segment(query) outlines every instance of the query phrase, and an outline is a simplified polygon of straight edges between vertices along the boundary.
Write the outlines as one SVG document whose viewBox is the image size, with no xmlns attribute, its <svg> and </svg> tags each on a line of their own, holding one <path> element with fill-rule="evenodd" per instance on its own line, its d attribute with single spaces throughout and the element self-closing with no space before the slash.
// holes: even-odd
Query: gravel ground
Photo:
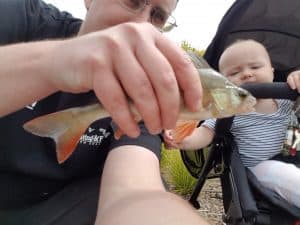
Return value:
<svg viewBox="0 0 300 225">
<path fill-rule="evenodd" d="M 213 225 L 221 225 L 225 223 L 222 223 L 223 208 L 222 197 L 221 186 L 220 182 L 218 178 L 214 178 L 216 179 L 207 179 L 205 184 L 198 198 L 200 205 L 199 213 L 208 221 Z"/>
</svg>

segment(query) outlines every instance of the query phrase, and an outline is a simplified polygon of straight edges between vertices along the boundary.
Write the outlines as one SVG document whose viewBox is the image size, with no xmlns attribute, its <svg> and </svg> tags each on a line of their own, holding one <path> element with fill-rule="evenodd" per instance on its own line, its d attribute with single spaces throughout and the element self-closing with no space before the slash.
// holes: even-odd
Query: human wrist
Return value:
<svg viewBox="0 0 300 225">
<path fill-rule="evenodd" d="M 60 54 L 61 56 L 63 51 L 62 47 L 63 41 L 61 40 L 56 40 L 54 41 L 47 41 L 41 42 L 41 46 L 43 52 L 41 55 L 40 62 L 39 62 L 41 73 L 41 79 L 47 84 L 49 88 L 52 92 L 63 91 L 63 88 L 61 82 L 59 81 L 64 79 L 62 77 L 63 75 L 63 68 L 61 68 L 63 64 L 64 64 L 60 58 Z M 57 62 L 60 61 L 59 63 Z"/>
</svg>

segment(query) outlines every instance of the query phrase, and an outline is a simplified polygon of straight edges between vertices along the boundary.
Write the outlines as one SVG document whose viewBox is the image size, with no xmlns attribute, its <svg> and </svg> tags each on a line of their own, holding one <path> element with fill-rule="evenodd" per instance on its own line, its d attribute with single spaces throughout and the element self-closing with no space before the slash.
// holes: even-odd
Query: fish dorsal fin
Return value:
<svg viewBox="0 0 300 225">
<path fill-rule="evenodd" d="M 197 69 L 206 69 L 211 68 L 210 66 L 204 58 L 198 54 L 193 51 L 189 50 L 186 51 L 186 52 Z"/>
</svg>

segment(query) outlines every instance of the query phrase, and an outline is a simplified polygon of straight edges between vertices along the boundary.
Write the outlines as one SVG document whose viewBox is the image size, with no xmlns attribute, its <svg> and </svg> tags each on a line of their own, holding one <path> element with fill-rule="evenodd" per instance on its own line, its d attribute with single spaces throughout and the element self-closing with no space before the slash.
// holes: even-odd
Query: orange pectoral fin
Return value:
<svg viewBox="0 0 300 225">
<path fill-rule="evenodd" d="M 184 138 L 191 135 L 192 133 L 196 128 L 198 124 L 198 121 L 193 120 L 191 121 L 179 121 L 175 128 L 172 131 L 172 135 L 175 143 L 179 143 L 183 141 Z"/>
</svg>

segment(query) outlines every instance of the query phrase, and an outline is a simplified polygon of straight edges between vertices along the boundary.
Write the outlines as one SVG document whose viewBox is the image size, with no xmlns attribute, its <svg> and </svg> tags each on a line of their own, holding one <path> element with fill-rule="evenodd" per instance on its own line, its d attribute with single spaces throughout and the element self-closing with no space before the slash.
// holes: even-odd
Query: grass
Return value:
<svg viewBox="0 0 300 225">
<path fill-rule="evenodd" d="M 166 183 L 168 188 L 173 192 L 177 194 L 181 195 L 185 197 L 189 196 L 191 194 L 196 183 L 196 179 L 191 176 L 185 167 L 181 158 L 179 150 L 176 149 L 172 150 L 167 150 L 163 147 L 162 147 L 161 170 L 163 178 Z"/>
</svg>

